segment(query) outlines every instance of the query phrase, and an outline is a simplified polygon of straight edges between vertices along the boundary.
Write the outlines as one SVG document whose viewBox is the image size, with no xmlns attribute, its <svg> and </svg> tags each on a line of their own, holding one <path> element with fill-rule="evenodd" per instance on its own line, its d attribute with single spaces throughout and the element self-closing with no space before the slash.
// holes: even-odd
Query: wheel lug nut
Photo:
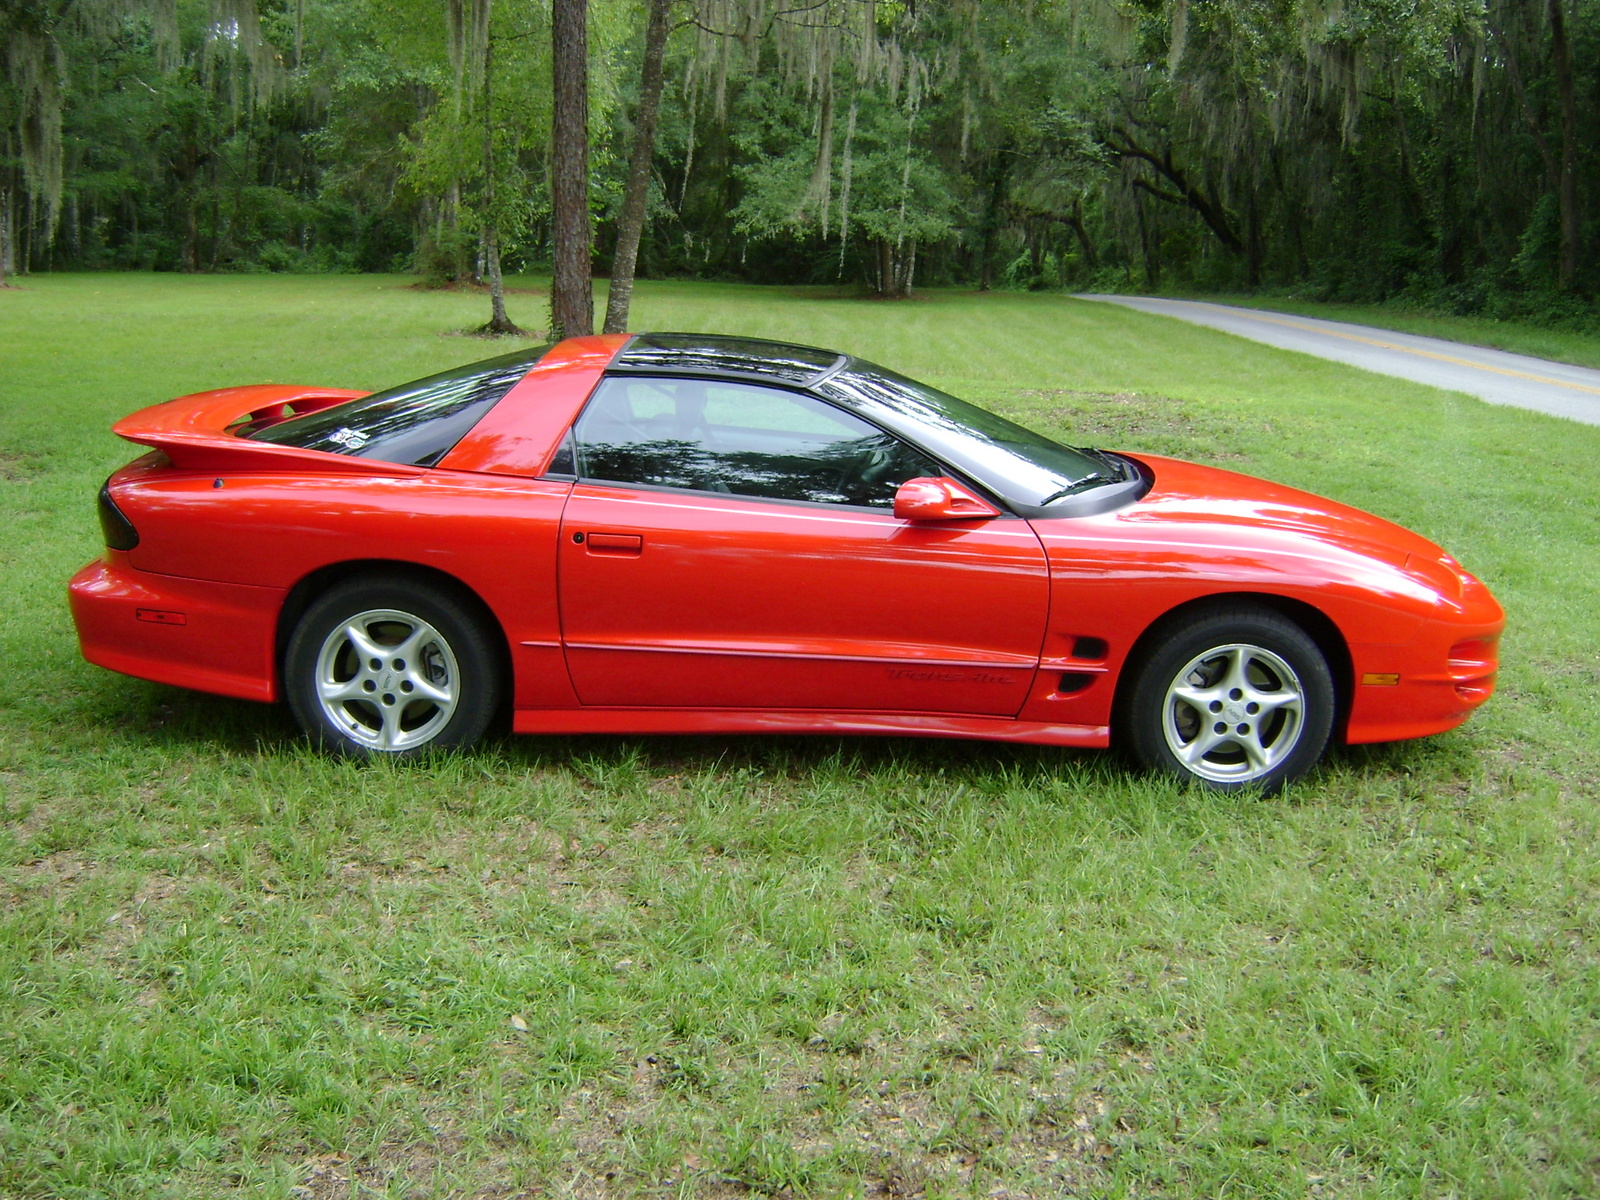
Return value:
<svg viewBox="0 0 1600 1200">
<path fill-rule="evenodd" d="M 395 697 L 391 694 L 386 694 L 382 697 L 383 703 L 387 706 L 392 706 L 395 702 Z"/>
<path fill-rule="evenodd" d="M 363 686 L 367 692 L 374 692 L 376 689 L 376 685 L 374 681 L 370 679 L 364 681 Z"/>
<path fill-rule="evenodd" d="M 396 658 L 393 662 L 393 666 L 395 670 L 400 671 L 404 670 L 406 665 L 404 659 Z"/>
<path fill-rule="evenodd" d="M 1238 700 L 1242 698 L 1243 693 L 1240 689 L 1234 688 L 1229 693 L 1229 697 L 1234 700 Z"/>
<path fill-rule="evenodd" d="M 1253 715 L 1259 712 L 1260 708 L 1259 704 L 1252 702 L 1246 705 L 1246 712 Z"/>
<path fill-rule="evenodd" d="M 374 671 L 378 671 L 382 669 L 382 662 L 377 658 L 372 658 L 370 661 L 370 669 Z"/>
<path fill-rule="evenodd" d="M 1220 713 L 1223 708 L 1222 702 L 1214 699 L 1209 705 L 1209 710 L 1213 713 Z"/>
<path fill-rule="evenodd" d="M 1236 728 L 1236 732 L 1240 734 L 1247 734 L 1250 728 L 1248 724 L 1240 723 Z"/>
<path fill-rule="evenodd" d="M 1227 729 L 1226 723 L 1219 722 L 1214 725 L 1214 732 L 1219 733 L 1224 733 Z"/>
<path fill-rule="evenodd" d="M 414 688 L 413 682 L 406 680 L 400 684 L 402 692 L 410 693 Z"/>
</svg>

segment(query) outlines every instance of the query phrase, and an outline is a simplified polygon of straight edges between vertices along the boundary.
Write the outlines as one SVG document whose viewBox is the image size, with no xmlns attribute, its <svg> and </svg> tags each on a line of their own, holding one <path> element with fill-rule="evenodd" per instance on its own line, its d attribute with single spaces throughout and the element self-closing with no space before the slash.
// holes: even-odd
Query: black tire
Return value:
<svg viewBox="0 0 1600 1200">
<path fill-rule="evenodd" d="M 1164 628 L 1130 669 L 1132 682 L 1118 715 L 1120 740 L 1140 763 L 1151 770 L 1183 776 L 1218 790 L 1254 789 L 1269 795 L 1309 771 L 1322 755 L 1333 729 L 1336 701 L 1332 672 L 1315 642 L 1296 623 L 1266 608 L 1203 609 Z"/>
<path fill-rule="evenodd" d="M 483 736 L 498 712 L 505 685 L 496 644 L 476 606 L 450 589 L 402 575 L 369 575 L 341 582 L 318 597 L 302 616 L 289 642 L 284 663 L 284 690 L 297 722 L 324 749 L 360 757 L 409 757 L 432 750 L 469 747 Z"/>
</svg>

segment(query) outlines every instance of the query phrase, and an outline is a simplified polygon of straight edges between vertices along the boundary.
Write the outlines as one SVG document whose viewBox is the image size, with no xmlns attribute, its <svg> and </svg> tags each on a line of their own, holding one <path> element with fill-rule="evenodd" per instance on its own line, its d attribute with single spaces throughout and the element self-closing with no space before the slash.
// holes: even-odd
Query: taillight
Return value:
<svg viewBox="0 0 1600 1200">
<path fill-rule="evenodd" d="M 101 488 L 98 497 L 98 514 L 106 546 L 113 550 L 130 551 L 139 545 L 139 536 L 134 526 L 115 504 L 111 496 L 108 480 Z"/>
</svg>

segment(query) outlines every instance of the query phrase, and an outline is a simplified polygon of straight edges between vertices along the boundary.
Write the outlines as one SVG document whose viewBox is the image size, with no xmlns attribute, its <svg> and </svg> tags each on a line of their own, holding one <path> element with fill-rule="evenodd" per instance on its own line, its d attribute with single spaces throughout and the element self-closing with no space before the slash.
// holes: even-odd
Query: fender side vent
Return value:
<svg viewBox="0 0 1600 1200">
<path fill-rule="evenodd" d="M 1106 656 L 1108 649 L 1107 643 L 1104 639 L 1093 637 L 1076 637 L 1073 642 L 1072 657 L 1081 660 L 1095 662 L 1103 660 Z"/>
<path fill-rule="evenodd" d="M 1096 678 L 1096 673 L 1086 672 L 1064 672 L 1061 677 L 1057 690 L 1057 694 L 1064 695 L 1074 694 L 1083 690 Z"/>
</svg>

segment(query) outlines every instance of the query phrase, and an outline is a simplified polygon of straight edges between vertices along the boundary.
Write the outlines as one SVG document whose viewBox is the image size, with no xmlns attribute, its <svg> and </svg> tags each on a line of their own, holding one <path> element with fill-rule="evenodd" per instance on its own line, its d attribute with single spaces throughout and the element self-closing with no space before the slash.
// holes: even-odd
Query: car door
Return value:
<svg viewBox="0 0 1600 1200">
<path fill-rule="evenodd" d="M 576 484 L 563 513 L 559 560 L 559 600 L 566 660 L 578 696 L 584 705 L 895 711 L 1012 716 L 1022 707 L 1037 667 L 1048 605 L 1048 572 L 1042 548 L 1027 522 L 1010 516 L 948 522 L 906 522 L 892 515 L 893 491 L 906 478 L 944 473 L 939 466 L 885 431 L 808 394 L 738 382 L 662 377 L 611 377 L 601 384 L 574 428 Z"/>
</svg>

